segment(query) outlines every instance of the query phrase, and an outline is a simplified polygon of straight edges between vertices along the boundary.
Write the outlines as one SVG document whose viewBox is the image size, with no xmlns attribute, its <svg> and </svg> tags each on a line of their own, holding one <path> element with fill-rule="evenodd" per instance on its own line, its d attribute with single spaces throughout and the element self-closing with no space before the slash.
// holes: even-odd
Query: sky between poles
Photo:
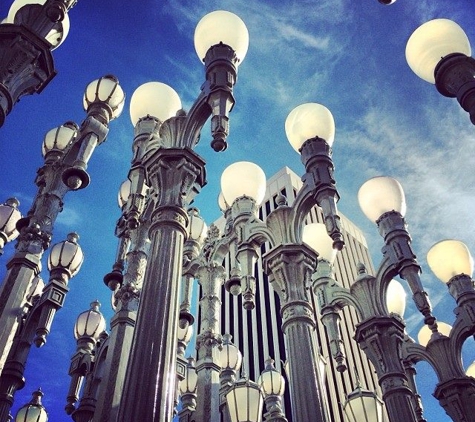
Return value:
<svg viewBox="0 0 475 422">
<path fill-rule="evenodd" d="M 424 269 L 423 282 L 431 296 L 436 316 L 443 321 L 453 323 L 453 302 L 443 285 L 429 272 L 424 256 L 432 244 L 444 238 L 458 238 L 475 252 L 473 221 L 475 173 L 471 171 L 475 150 L 473 126 L 455 101 L 441 96 L 434 87 L 416 77 L 406 64 L 404 53 L 406 41 L 414 29 L 428 20 L 442 17 L 454 20 L 462 26 L 473 44 L 475 11 L 471 0 L 454 0 L 447 2 L 398 0 L 393 6 L 382 6 L 375 0 L 230 1 L 144 0 L 140 2 L 105 0 L 98 2 L 80 0 L 70 13 L 71 27 L 68 38 L 54 53 L 57 76 L 41 94 L 22 99 L 15 107 L 0 130 L 0 150 L 2 158 L 0 201 L 14 195 L 21 201 L 22 212 L 26 214 L 36 192 L 34 181 L 36 169 L 42 165 L 41 141 L 48 130 L 70 119 L 80 123 L 85 116 L 82 106 L 83 89 L 92 80 L 111 73 L 118 77 L 128 99 L 140 84 L 154 80 L 168 83 L 178 92 L 186 110 L 192 104 L 203 81 L 203 68 L 193 49 L 193 29 L 204 14 L 217 9 L 231 10 L 244 20 L 250 32 L 250 51 L 239 69 L 228 151 L 216 155 L 209 146 L 209 128 L 204 129 L 197 152 L 206 159 L 208 183 L 195 203 L 210 224 L 220 215 L 216 202 L 221 171 L 230 163 L 241 160 L 255 161 L 270 176 L 286 165 L 299 174 L 304 171 L 299 158 L 287 142 L 283 127 L 286 116 L 294 107 L 304 102 L 321 102 L 332 111 L 336 124 L 336 137 L 333 149 L 337 183 L 341 197 L 339 209 L 365 232 L 375 264 L 379 263 L 382 243 L 375 226 L 364 217 L 356 201 L 357 190 L 368 178 L 378 175 L 389 175 L 397 178 L 405 189 L 408 206 L 407 218 L 415 250 Z M 63 410 L 67 396 L 69 359 L 75 350 L 72 328 L 77 315 L 97 298 L 103 303 L 102 312 L 110 319 L 110 293 L 101 280 L 111 269 L 116 251 L 115 224 L 120 214 L 116 199 L 119 186 L 126 177 L 130 163 L 133 134 L 127 104 L 122 116 L 111 123 L 108 140 L 95 151 L 89 166 L 92 183 L 86 190 L 67 194 L 65 208 L 56 225 L 54 243 L 64 240 L 68 232 L 77 231 L 86 257 L 82 270 L 71 282 L 65 308 L 57 314 L 47 346 L 31 352 L 26 374 L 27 386 L 17 394 L 15 408 L 29 400 L 32 391 L 40 385 L 45 393 L 44 401 L 53 422 L 69 420 Z M 423 398 L 426 418 L 431 422 L 444 422 L 449 420 L 431 395 L 436 379 L 429 367 L 420 366 L 418 382 Z M 410 305 L 406 312 L 409 334 L 415 337 L 422 324 L 422 317 Z M 475 357 L 472 340 L 464 355 L 466 367 Z M 11 0 L 1 0 L 0 17 L 7 14 Z M 10 245 L 1 259 L 3 263 L 0 276 L 13 250 Z"/>
</svg>

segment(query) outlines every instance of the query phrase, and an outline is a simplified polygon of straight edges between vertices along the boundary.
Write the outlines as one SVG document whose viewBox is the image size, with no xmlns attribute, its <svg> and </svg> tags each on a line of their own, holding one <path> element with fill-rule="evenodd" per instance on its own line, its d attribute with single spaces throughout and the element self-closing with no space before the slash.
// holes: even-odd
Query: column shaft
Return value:
<svg viewBox="0 0 475 422">
<path fill-rule="evenodd" d="M 187 214 L 179 207 L 167 206 L 157 208 L 151 230 L 151 258 L 148 265 L 140 300 L 139 308 L 131 352 L 127 369 L 123 395 L 120 404 L 118 422 L 138 420 L 150 422 L 167 422 L 173 419 L 176 369 L 176 352 L 178 313 L 178 294 L 182 273 L 182 258 Z"/>
</svg>

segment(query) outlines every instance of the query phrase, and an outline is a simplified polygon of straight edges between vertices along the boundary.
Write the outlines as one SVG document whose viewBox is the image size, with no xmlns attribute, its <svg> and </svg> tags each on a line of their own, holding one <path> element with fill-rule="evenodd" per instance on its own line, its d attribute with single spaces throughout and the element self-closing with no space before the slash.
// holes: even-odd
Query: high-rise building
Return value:
<svg viewBox="0 0 475 422">
<path fill-rule="evenodd" d="M 263 243 L 255 269 L 256 284 L 255 307 L 251 312 L 244 309 L 242 295 L 233 296 L 222 287 L 221 332 L 232 334 L 233 342 L 243 354 L 243 364 L 242 371 L 251 379 L 256 380 L 265 367 L 265 361 L 270 357 L 274 359 L 276 368 L 285 375 L 286 350 L 284 336 L 281 329 L 282 322 L 280 312 L 279 298 L 263 269 L 262 257 L 267 250 L 267 245 Z M 355 310 L 347 306 L 342 312 L 341 332 L 346 354 L 348 370 L 343 373 L 337 371 L 329 349 L 329 343 L 324 327 L 321 322 L 315 296 L 309 286 L 309 293 L 314 308 L 321 359 L 322 375 L 329 415 L 333 422 L 345 421 L 342 405 L 347 395 L 354 390 L 358 383 L 358 378 L 363 388 L 373 391 L 379 391 L 377 377 L 371 364 L 352 338 L 358 321 Z M 365 238 L 360 230 L 346 218 L 340 214 L 344 238 L 346 246 L 338 255 L 334 265 L 336 280 L 344 286 L 349 288 L 357 273 L 356 265 L 360 262 L 365 264 L 369 273 L 373 268 Z M 267 192 L 259 211 L 260 218 L 264 220 L 276 207 L 276 198 L 280 194 L 286 197 L 290 206 L 302 184 L 298 175 L 285 167 L 267 181 Z M 323 222 L 321 212 L 316 206 L 309 215 L 307 223 Z M 290 398 L 289 391 L 285 392 L 284 403 L 287 420 L 291 421 Z M 220 219 L 214 224 L 221 228 L 224 224 L 224 219 Z M 224 264 L 230 269 L 230 262 Z"/>
</svg>

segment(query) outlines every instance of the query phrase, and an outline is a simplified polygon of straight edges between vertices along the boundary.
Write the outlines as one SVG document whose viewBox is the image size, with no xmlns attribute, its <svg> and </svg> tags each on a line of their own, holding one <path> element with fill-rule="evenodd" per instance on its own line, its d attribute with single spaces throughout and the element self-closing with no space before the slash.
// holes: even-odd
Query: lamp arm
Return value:
<svg viewBox="0 0 475 422">
<path fill-rule="evenodd" d="M 351 306 L 355 308 L 358 313 L 359 318 L 361 318 L 363 314 L 360 306 L 350 290 L 340 285 L 336 280 L 333 273 L 332 265 L 327 260 L 318 260 L 317 268 L 312 277 L 312 287 L 317 299 L 321 313 L 328 307 L 339 311 L 346 306 Z"/>
<path fill-rule="evenodd" d="M 206 80 L 202 86 L 200 94 L 194 103 L 187 115 L 186 121 L 181 137 L 183 144 L 193 148 L 199 142 L 201 129 L 210 116 L 212 116 L 211 129 L 213 140 L 210 144 L 215 151 L 224 151 L 227 146 L 226 140 L 229 130 L 229 113 L 233 107 L 235 102 L 233 95 L 233 88 L 237 78 L 237 58 L 233 49 L 224 44 L 217 44 L 209 49 L 205 57 L 205 64 Z"/>
<path fill-rule="evenodd" d="M 382 215 L 377 222 L 379 231 L 385 242 L 385 245 L 382 250 L 383 254 L 383 261 L 378 272 L 378 278 L 384 284 L 389 283 L 390 279 L 396 275 L 398 275 L 407 281 L 413 294 L 413 299 L 418 310 L 423 314 L 425 324 L 431 326 L 436 324 L 436 319 L 432 314 L 432 307 L 427 292 L 425 291 L 420 278 L 421 269 L 411 245 L 411 237 L 407 229 L 407 225 L 403 216 L 398 211 L 391 211 Z"/>
<path fill-rule="evenodd" d="M 96 103 L 91 111 L 83 122 L 75 140 L 73 144 L 65 155 L 63 161 L 67 167 L 63 170 L 62 177 L 63 182 L 69 189 L 74 190 L 82 189 L 88 186 L 90 182 L 90 177 L 86 171 L 88 163 L 96 147 L 105 141 L 109 130 L 108 126 L 109 120 L 108 114 L 106 110 L 106 104 L 103 108 L 100 103 Z"/>
<path fill-rule="evenodd" d="M 451 330 L 450 335 L 452 350 L 452 354 L 455 356 L 461 356 L 463 345 L 468 338 L 475 335 L 475 293 L 472 286 L 472 291 L 469 300 L 466 296 L 463 304 L 458 306 L 454 311 L 456 318 Z"/>
<path fill-rule="evenodd" d="M 343 237 L 341 231 L 341 223 L 337 208 L 337 203 L 340 197 L 336 188 L 335 181 L 333 177 L 334 167 L 331 148 L 326 141 L 317 137 L 308 140 L 304 143 L 301 149 L 301 160 L 305 167 L 306 172 L 302 178 L 303 186 L 297 195 L 293 205 L 295 212 L 294 226 L 302 225 L 304 219 L 310 210 L 316 205 L 320 206 L 322 210 L 324 220 L 328 235 L 333 239 L 333 247 L 340 251 L 344 246 Z"/>
<path fill-rule="evenodd" d="M 403 359 L 414 364 L 423 361 L 429 363 L 438 377 L 439 383 L 443 383 L 458 378 L 464 378 L 465 376 L 460 357 L 462 344 L 457 345 L 451 333 L 449 338 L 435 331 L 428 344 L 425 347 L 414 342 L 410 337 L 406 336 L 401 349 Z"/>
<path fill-rule="evenodd" d="M 321 315 L 321 320 L 324 325 L 329 338 L 332 357 L 336 361 L 338 372 L 344 372 L 347 368 L 343 342 L 340 329 L 340 319 L 341 321 L 340 310 L 346 306 L 351 305 L 359 311 L 358 305 L 351 294 L 351 292 L 337 283 L 334 277 L 331 264 L 324 260 L 319 260 L 316 271 L 312 276 L 313 291 L 317 299 Z"/>
</svg>

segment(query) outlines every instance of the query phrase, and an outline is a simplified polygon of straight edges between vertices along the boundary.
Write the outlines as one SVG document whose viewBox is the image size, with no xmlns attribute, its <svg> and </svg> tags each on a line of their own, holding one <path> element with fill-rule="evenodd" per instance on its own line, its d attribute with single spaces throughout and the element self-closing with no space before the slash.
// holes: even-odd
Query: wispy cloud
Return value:
<svg viewBox="0 0 475 422">
<path fill-rule="evenodd" d="M 69 207 L 65 207 L 61 213 L 58 216 L 57 221 L 56 219 L 57 224 L 65 226 L 71 229 L 72 230 L 80 224 L 81 220 L 82 220 L 80 215 L 77 210 Z"/>
</svg>

